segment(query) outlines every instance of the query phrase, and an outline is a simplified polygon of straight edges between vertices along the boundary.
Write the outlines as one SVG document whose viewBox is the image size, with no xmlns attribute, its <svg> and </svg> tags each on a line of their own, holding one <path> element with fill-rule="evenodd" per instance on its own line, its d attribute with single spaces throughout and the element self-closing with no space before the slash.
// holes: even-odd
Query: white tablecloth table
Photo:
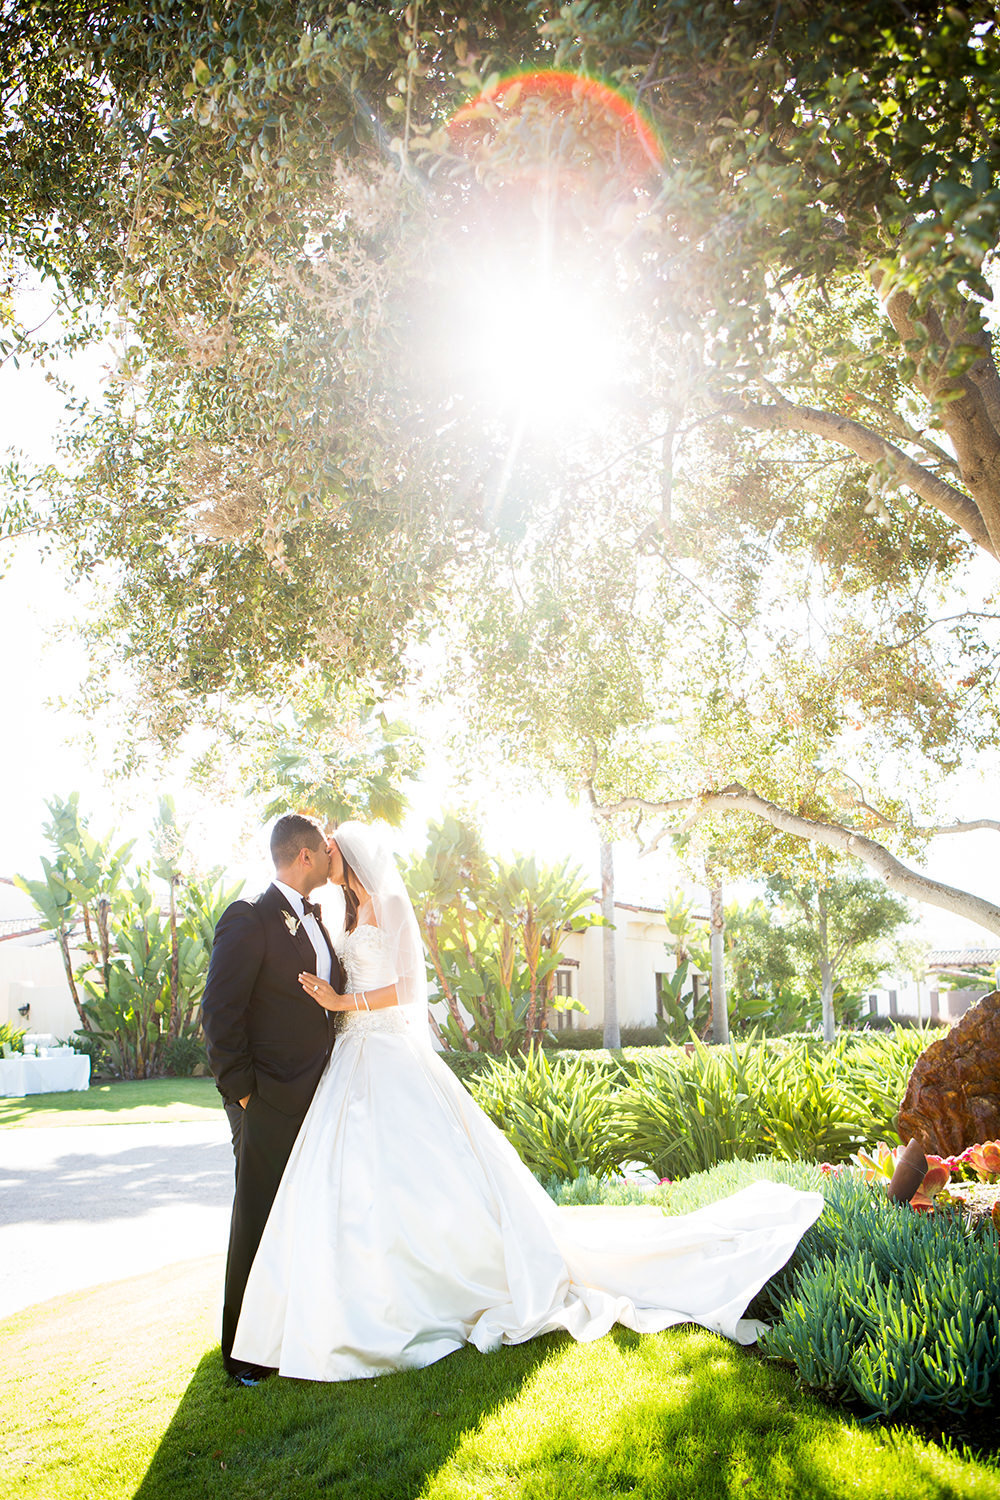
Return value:
<svg viewBox="0 0 1000 1500">
<path fill-rule="evenodd" d="M 19 1056 L 9 1059 L 0 1059 L 0 1096 L 23 1096 L 31 1094 L 70 1091 L 84 1091 L 89 1087 L 90 1071 L 90 1057 L 68 1052 L 46 1057 Z"/>
</svg>

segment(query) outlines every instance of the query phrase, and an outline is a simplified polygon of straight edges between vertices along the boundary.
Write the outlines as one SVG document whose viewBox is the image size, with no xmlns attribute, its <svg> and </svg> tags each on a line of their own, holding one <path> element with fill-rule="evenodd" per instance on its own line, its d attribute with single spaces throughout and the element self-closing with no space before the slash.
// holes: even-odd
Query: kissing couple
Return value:
<svg viewBox="0 0 1000 1500">
<path fill-rule="evenodd" d="M 275 880 L 258 899 L 234 901 L 219 920 L 202 1004 L 208 1059 L 232 1126 L 236 1180 L 222 1319 L 222 1360 L 233 1379 L 251 1387 L 270 1374 L 320 1381 L 362 1378 L 428 1365 L 470 1343 L 483 1353 L 560 1329 L 583 1341 L 603 1336 L 616 1322 L 643 1333 L 690 1321 L 748 1345 L 765 1326 L 742 1316 L 752 1298 L 785 1263 L 824 1205 L 822 1196 L 762 1181 L 682 1218 L 644 1207 L 558 1208 L 430 1044 L 427 969 L 413 908 L 392 855 L 374 829 L 355 821 L 341 824 L 329 840 L 309 816 L 280 817 L 270 835 Z M 344 892 L 343 929 L 329 934 L 310 895 L 330 881 Z"/>
</svg>

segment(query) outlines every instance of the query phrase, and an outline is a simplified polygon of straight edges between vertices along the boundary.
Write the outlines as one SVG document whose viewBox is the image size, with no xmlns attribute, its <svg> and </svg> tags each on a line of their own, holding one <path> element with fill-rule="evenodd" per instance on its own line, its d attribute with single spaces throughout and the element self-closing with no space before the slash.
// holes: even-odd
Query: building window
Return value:
<svg viewBox="0 0 1000 1500">
<path fill-rule="evenodd" d="M 572 970 L 567 967 L 561 967 L 556 970 L 554 992 L 555 998 L 571 999 L 573 994 L 572 985 Z M 569 1010 L 561 1010 L 553 1008 L 550 1013 L 550 1029 L 560 1031 L 572 1029 L 573 1025 L 573 1012 Z"/>
</svg>

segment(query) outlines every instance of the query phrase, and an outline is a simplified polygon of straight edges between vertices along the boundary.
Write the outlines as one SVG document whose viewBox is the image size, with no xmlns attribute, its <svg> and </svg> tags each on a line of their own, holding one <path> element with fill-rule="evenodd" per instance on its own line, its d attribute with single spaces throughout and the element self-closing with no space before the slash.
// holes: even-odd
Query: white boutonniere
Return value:
<svg viewBox="0 0 1000 1500">
<path fill-rule="evenodd" d="M 295 937 L 300 925 L 300 921 L 291 911 L 285 911 L 283 914 L 285 924 L 291 936 Z"/>
</svg>

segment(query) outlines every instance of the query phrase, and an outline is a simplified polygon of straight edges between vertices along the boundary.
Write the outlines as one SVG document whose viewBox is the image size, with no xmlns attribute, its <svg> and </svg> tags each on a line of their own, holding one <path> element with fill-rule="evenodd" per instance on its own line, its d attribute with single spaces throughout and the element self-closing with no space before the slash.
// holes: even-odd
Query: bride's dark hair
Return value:
<svg viewBox="0 0 1000 1500">
<path fill-rule="evenodd" d="M 376 831 L 352 819 L 337 826 L 332 836 L 346 867 L 343 878 L 347 887 L 344 896 L 356 898 L 345 906 L 345 925 L 351 931 L 357 931 L 361 910 L 367 911 L 370 900 L 374 924 L 380 931 L 379 945 L 387 964 L 394 968 L 397 998 L 405 1020 L 417 1028 L 414 1034 L 422 1042 L 428 1041 L 426 971 L 423 947 L 411 901 L 392 854 Z"/>
<path fill-rule="evenodd" d="M 360 884 L 356 873 L 342 854 L 344 878 L 343 890 L 345 903 L 345 932 L 350 933 L 355 929 L 360 903 L 360 899 L 354 884 Z"/>
</svg>

